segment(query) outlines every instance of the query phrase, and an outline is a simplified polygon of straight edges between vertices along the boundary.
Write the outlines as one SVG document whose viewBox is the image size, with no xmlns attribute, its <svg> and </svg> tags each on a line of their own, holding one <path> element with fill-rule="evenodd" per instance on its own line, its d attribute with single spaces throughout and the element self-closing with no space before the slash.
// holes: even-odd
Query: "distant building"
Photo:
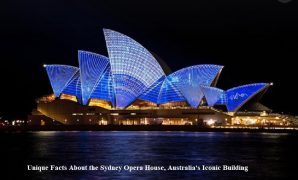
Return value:
<svg viewBox="0 0 298 180">
<path fill-rule="evenodd" d="M 258 102 L 261 97 L 271 85 L 270 83 L 257 83 L 245 85 L 226 90 L 215 87 L 224 66 L 207 64 L 187 67 L 172 73 L 164 62 L 130 37 L 112 30 L 103 29 L 109 57 L 86 51 L 78 51 L 79 67 L 64 65 L 44 65 L 53 90 L 53 95 L 42 97 L 37 100 L 37 108 L 28 119 L 32 124 L 37 123 L 57 121 L 64 124 L 94 124 L 101 125 L 114 124 L 131 125 L 148 124 L 181 125 L 220 124 L 231 123 L 233 118 L 239 112 L 253 112 L 258 114 L 271 112 L 271 110 Z"/>
</svg>

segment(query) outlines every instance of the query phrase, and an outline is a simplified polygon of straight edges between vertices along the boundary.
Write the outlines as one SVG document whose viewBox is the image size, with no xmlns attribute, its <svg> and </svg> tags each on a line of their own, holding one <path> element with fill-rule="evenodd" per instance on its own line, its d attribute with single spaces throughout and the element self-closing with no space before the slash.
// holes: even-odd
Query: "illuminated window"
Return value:
<svg viewBox="0 0 298 180">
<path fill-rule="evenodd" d="M 112 105 L 111 102 L 105 100 L 95 99 L 90 99 L 90 101 L 88 105 L 91 106 L 96 106 L 101 107 L 107 109 L 111 109 Z"/>
<path fill-rule="evenodd" d="M 60 99 L 63 99 L 72 101 L 77 102 L 77 100 L 76 96 L 65 94 L 61 94 Z"/>
</svg>

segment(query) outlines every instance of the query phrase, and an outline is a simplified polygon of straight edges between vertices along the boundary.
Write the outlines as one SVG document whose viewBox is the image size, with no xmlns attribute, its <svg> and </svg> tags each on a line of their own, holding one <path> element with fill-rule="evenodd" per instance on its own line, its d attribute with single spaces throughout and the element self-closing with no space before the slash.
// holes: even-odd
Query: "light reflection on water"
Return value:
<svg viewBox="0 0 298 180">
<path fill-rule="evenodd" d="M 3 133 L 0 138 L 5 145 L 0 150 L 1 154 L 6 154 L 6 160 L 9 165 L 18 167 L 25 174 L 34 178 L 49 179 L 65 177 L 71 178 L 75 177 L 86 178 L 123 178 L 146 177 L 150 179 L 159 176 L 166 178 L 186 178 L 203 177 L 206 179 L 212 179 L 218 177 L 229 179 L 235 177 L 239 178 L 248 177 L 253 178 L 268 177 L 275 177 L 280 178 L 291 175 L 295 175 L 295 167 L 289 164 L 296 163 L 297 159 L 295 159 L 298 148 L 294 146 L 298 141 L 297 135 L 266 133 L 244 133 L 196 132 L 152 132 L 142 131 L 138 132 L 106 131 L 94 132 L 90 131 L 82 132 L 78 131 L 64 132 L 43 131 L 43 132 L 15 133 Z M 62 165 L 69 165 L 73 164 L 80 165 L 99 165 L 103 164 L 108 165 L 162 165 L 166 166 L 171 165 L 221 165 L 225 164 L 232 165 L 244 165 L 249 167 L 249 172 L 238 171 L 228 172 L 193 171 L 153 172 L 148 171 L 134 172 L 108 172 L 94 171 L 71 172 L 67 171 L 63 172 L 46 172 L 42 173 L 26 171 L 26 164 L 51 165 L 49 164 Z"/>
</svg>

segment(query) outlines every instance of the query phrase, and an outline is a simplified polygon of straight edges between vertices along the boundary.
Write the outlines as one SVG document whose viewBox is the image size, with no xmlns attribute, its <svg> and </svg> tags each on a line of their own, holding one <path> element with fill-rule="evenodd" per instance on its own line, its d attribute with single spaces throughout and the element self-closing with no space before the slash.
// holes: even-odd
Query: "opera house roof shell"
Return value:
<svg viewBox="0 0 298 180">
<path fill-rule="evenodd" d="M 108 53 L 108 57 L 88 51 L 78 51 L 78 55 L 79 67 L 64 65 L 45 65 L 46 70 L 55 96 L 58 97 L 64 94 L 75 96 L 78 103 L 85 105 L 89 104 L 90 99 L 97 99 L 110 102 L 114 108 L 126 108 L 137 100 L 143 100 L 151 102 L 157 105 L 174 102 L 186 102 L 190 107 L 197 108 L 204 98 L 209 106 L 220 105 L 225 105 L 228 111 L 232 112 L 236 111 L 255 95 L 267 89 L 270 84 L 266 83 L 258 83 L 245 85 L 230 89 L 226 91 L 215 87 L 218 78 L 222 70 L 223 66 L 210 64 L 196 65 L 184 68 L 170 74 L 166 73 L 163 68 L 154 55 L 140 44 L 131 38 L 118 32 L 108 29 L 103 29 Z"/>
</svg>

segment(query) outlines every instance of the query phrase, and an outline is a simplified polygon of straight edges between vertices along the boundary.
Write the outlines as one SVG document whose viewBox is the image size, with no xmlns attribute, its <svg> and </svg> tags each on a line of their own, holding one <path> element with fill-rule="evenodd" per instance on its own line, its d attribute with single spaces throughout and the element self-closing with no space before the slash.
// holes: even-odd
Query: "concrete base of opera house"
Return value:
<svg viewBox="0 0 298 180">
<path fill-rule="evenodd" d="M 291 128 L 295 129 L 298 125 L 298 119 L 290 116 L 263 112 L 238 112 L 233 114 L 224 112 L 214 108 L 205 106 L 197 108 L 181 107 L 153 107 L 139 108 L 117 109 L 107 109 L 95 106 L 84 106 L 72 101 L 61 99 L 57 99 L 50 101 L 37 103 L 37 109 L 33 110 L 31 115 L 28 116 L 26 127 L 20 127 L 25 129 L 40 130 L 108 130 L 157 131 L 206 131 L 227 131 L 239 131 L 244 131 L 264 131 L 264 129 L 284 129 Z"/>
<path fill-rule="evenodd" d="M 55 124 L 76 125 L 194 125 L 201 126 L 208 123 L 221 124 L 231 121 L 231 116 L 227 114 L 210 107 L 191 108 L 187 107 L 153 107 L 125 109 L 107 109 L 95 106 L 84 106 L 72 101 L 60 99 L 49 102 L 41 102 L 37 104 L 37 109 L 32 112 L 32 114 L 28 116 L 28 125 L 51 125 Z"/>
</svg>

